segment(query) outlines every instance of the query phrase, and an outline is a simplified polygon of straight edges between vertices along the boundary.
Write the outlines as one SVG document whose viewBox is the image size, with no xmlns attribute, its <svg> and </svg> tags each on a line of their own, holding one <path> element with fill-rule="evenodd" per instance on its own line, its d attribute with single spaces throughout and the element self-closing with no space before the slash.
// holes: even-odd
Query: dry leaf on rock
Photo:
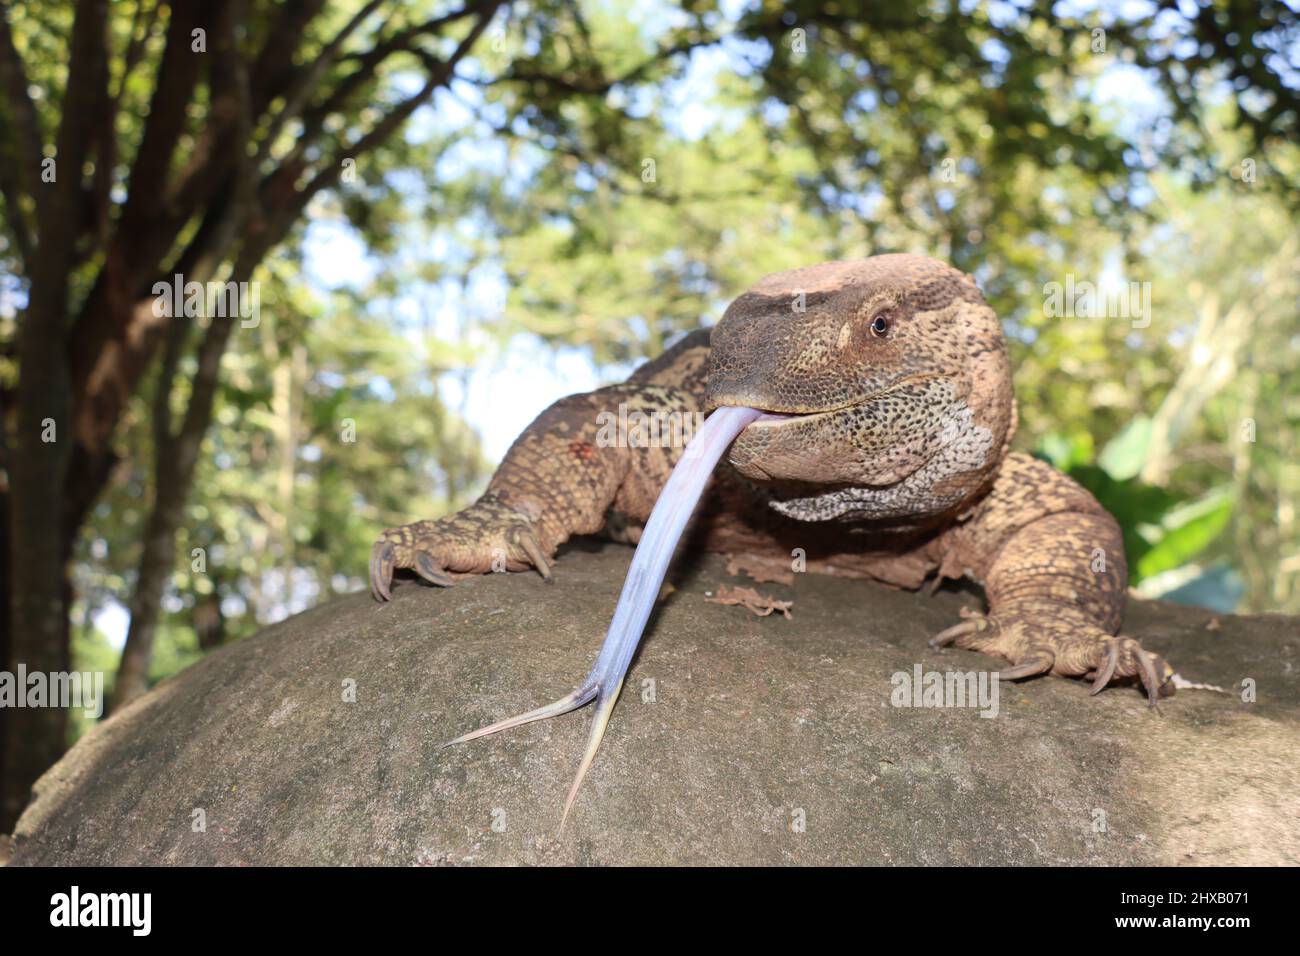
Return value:
<svg viewBox="0 0 1300 956">
<path fill-rule="evenodd" d="M 739 605 L 762 617 L 768 616 L 778 610 L 787 620 L 792 617 L 790 610 L 793 602 L 780 600 L 759 593 L 752 588 L 722 585 L 713 596 L 706 596 L 705 601 L 725 605 Z"/>
</svg>

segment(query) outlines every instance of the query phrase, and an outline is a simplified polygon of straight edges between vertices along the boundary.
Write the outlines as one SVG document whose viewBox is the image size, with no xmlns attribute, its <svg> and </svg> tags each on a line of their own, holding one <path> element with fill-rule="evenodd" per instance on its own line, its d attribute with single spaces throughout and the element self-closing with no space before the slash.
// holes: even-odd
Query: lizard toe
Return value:
<svg viewBox="0 0 1300 956">
<path fill-rule="evenodd" d="M 1151 707 L 1156 709 L 1159 698 L 1173 695 L 1175 689 L 1172 682 L 1173 670 L 1159 655 L 1144 649 L 1137 640 L 1123 635 L 1097 637 L 1095 652 L 1098 658 L 1094 673 L 1087 674 L 1094 679 L 1089 693 L 1095 695 L 1119 678 L 1135 678 L 1146 694 Z"/>
</svg>

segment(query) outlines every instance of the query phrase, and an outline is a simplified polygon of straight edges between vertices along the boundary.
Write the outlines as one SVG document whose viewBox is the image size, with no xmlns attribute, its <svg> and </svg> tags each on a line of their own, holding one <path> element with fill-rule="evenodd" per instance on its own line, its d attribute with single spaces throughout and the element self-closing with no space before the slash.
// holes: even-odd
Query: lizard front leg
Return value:
<svg viewBox="0 0 1300 956">
<path fill-rule="evenodd" d="M 514 442 L 482 497 L 466 509 L 443 518 L 419 521 L 384 531 L 371 549 L 370 580 L 374 598 L 388 601 L 394 569 L 409 569 L 436 586 L 453 585 L 453 574 L 482 573 L 494 570 L 521 571 L 533 566 L 549 581 L 551 560 L 558 546 L 573 535 L 599 532 L 611 506 L 643 521 L 681 453 L 682 442 L 672 439 L 684 416 L 692 416 L 699 407 L 695 395 L 684 389 L 638 381 L 564 398 L 546 409 Z M 666 424 L 668 437 L 621 427 L 625 422 L 644 423 L 649 415 Z"/>
<path fill-rule="evenodd" d="M 989 607 L 987 614 L 965 613 L 966 620 L 934 637 L 936 647 L 950 643 L 1007 658 L 1013 666 L 999 674 L 1002 679 L 1016 679 L 1049 672 L 1064 677 L 1092 677 L 1094 695 L 1117 678 L 1136 678 L 1144 687 L 1151 702 L 1173 693 L 1173 668 L 1158 655 L 1144 650 L 1137 641 L 1118 633 L 1126 596 L 1127 570 L 1120 531 L 1114 519 L 1080 486 L 1040 461 L 1018 454 L 1009 456 L 991 492 L 968 522 L 955 530 L 945 564 L 959 564 L 983 581 Z"/>
</svg>

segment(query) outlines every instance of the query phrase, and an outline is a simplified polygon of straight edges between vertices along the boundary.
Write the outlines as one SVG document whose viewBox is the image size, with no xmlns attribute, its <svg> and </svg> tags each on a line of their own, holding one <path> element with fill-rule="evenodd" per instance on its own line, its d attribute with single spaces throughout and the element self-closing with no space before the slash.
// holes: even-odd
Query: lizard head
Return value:
<svg viewBox="0 0 1300 956">
<path fill-rule="evenodd" d="M 952 511 L 988 484 L 1005 454 L 1014 428 L 1015 413 L 1008 358 L 1000 324 L 971 278 L 944 263 L 924 256 L 900 254 L 823 264 L 767 276 L 733 302 L 712 332 L 705 411 L 722 406 L 749 406 L 769 413 L 748 426 L 730 447 L 729 462 L 748 479 L 769 486 L 774 509 L 798 520 L 910 519 Z"/>
</svg>

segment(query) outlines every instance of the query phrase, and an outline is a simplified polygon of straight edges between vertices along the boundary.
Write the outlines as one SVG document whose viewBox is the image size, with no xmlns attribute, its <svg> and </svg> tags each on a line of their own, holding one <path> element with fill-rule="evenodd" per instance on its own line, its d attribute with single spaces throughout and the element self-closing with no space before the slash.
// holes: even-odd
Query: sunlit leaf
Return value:
<svg viewBox="0 0 1300 956">
<path fill-rule="evenodd" d="M 1146 578 L 1183 565 L 1205 550 L 1225 528 L 1231 516 L 1234 502 L 1231 489 L 1218 489 L 1195 501 L 1179 506 L 1166 514 L 1162 523 L 1163 534 L 1137 562 L 1140 578 Z"/>
<path fill-rule="evenodd" d="M 1136 477 L 1145 462 L 1152 432 L 1152 421 L 1149 416 L 1142 415 L 1135 418 L 1116 436 L 1107 443 L 1098 457 L 1098 464 L 1113 478 L 1120 481 Z"/>
</svg>

